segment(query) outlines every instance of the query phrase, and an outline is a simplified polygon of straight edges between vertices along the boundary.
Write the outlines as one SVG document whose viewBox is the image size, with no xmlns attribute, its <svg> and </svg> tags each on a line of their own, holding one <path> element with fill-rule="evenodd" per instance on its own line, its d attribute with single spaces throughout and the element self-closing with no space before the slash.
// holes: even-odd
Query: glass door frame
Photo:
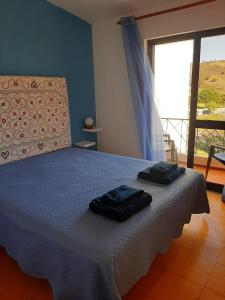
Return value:
<svg viewBox="0 0 225 300">
<path fill-rule="evenodd" d="M 201 39 L 207 37 L 217 36 L 221 35 L 225 35 L 225 27 L 207 30 L 188 33 L 170 36 L 147 40 L 147 49 L 150 62 L 154 74 L 155 65 L 154 67 L 155 50 L 155 46 L 157 45 L 188 40 L 193 40 L 194 47 L 193 50 L 193 63 L 192 67 L 191 90 L 190 108 L 189 125 L 188 149 L 187 160 L 187 167 L 192 168 L 194 167 L 194 152 L 195 142 L 196 128 L 201 128 L 214 129 L 225 130 L 225 121 L 203 120 L 197 120 L 197 107 L 198 95 L 199 75 L 200 66 L 201 44 Z M 207 182 L 208 187 L 217 190 L 221 190 L 222 186 L 218 184 L 214 184 Z"/>
</svg>

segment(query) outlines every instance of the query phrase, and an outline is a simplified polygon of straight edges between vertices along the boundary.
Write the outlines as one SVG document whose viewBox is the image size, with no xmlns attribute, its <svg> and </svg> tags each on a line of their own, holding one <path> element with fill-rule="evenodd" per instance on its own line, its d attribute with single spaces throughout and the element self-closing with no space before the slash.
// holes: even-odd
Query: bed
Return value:
<svg viewBox="0 0 225 300">
<path fill-rule="evenodd" d="M 120 300 L 137 281 L 147 273 L 151 264 L 158 253 L 165 253 L 168 249 L 172 240 L 181 235 L 184 224 L 189 222 L 193 213 L 210 213 L 203 176 L 189 169 L 173 184 L 166 186 L 137 179 L 137 172 L 152 164 L 152 162 L 66 146 L 69 142 L 67 128 L 67 138 L 56 148 L 44 151 L 49 153 L 38 153 L 39 138 L 31 141 L 35 154 L 16 161 L 12 155 L 12 162 L 0 165 L 0 245 L 4 247 L 9 255 L 14 258 L 26 273 L 39 278 L 46 278 L 50 282 L 55 300 Z M 122 184 L 124 184 L 143 189 L 152 195 L 153 200 L 150 206 L 123 223 L 117 222 L 95 214 L 88 209 L 89 201 Z M 65 134 L 65 127 L 56 137 L 50 136 L 41 142 L 47 145 L 54 139 L 62 140 L 60 136 Z M 15 145 L 10 150 L 10 145 L 1 152 L 12 151 L 17 146 L 21 148 L 25 144 Z M 19 151 L 11 153 L 15 154 L 28 155 Z"/>
</svg>

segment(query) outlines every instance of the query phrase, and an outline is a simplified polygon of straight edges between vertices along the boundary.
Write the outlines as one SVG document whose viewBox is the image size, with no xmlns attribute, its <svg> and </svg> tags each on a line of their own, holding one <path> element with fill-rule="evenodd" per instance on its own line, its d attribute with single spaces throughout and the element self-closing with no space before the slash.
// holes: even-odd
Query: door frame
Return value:
<svg viewBox="0 0 225 300">
<path fill-rule="evenodd" d="M 201 47 L 201 39 L 207 37 L 222 35 L 225 35 L 225 27 L 220 28 L 210 29 L 209 30 L 199 31 L 157 38 L 153 39 L 149 39 L 147 42 L 147 50 L 149 58 L 153 73 L 154 73 L 155 69 L 154 62 L 155 51 L 155 46 L 162 44 L 175 42 L 188 40 L 192 39 L 194 43 L 193 56 L 192 74 L 191 85 L 191 94 L 190 105 L 189 128 L 188 149 L 187 162 L 187 166 L 192 169 L 194 165 L 194 154 L 195 134 L 196 128 L 200 128 L 215 129 L 225 130 L 225 121 L 199 120 L 196 119 L 197 113 L 198 90 L 200 61 Z"/>
</svg>

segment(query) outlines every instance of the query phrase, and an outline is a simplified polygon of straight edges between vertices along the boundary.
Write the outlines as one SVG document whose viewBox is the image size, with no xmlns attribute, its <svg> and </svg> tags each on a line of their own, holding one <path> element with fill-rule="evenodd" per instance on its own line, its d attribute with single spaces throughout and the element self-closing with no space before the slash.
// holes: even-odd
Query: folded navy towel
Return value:
<svg viewBox="0 0 225 300">
<path fill-rule="evenodd" d="M 141 199 L 137 200 L 135 200 L 131 203 L 125 206 L 111 206 L 103 204 L 102 203 L 102 197 L 93 200 L 89 205 L 89 209 L 98 214 L 104 215 L 104 216 L 115 220 L 121 222 L 125 221 L 138 212 L 148 206 L 149 206 L 152 201 L 152 197 L 150 194 L 144 193 Z"/>
<path fill-rule="evenodd" d="M 156 176 L 152 174 L 151 169 L 152 168 L 148 168 L 140 172 L 139 171 L 138 178 L 142 179 L 159 183 L 164 184 L 169 184 L 173 182 L 175 180 L 181 175 L 185 172 L 185 168 L 181 167 L 178 167 L 178 168 L 172 171 L 168 174 L 160 176 Z"/>
<path fill-rule="evenodd" d="M 178 168 L 177 164 L 174 164 L 166 162 L 161 161 L 161 162 L 154 164 L 151 168 L 150 166 L 151 172 L 154 176 L 156 176 L 166 175 Z"/>
<path fill-rule="evenodd" d="M 113 206 L 123 206 L 131 203 L 135 200 L 138 200 L 142 198 L 144 191 L 142 190 L 127 186 L 128 185 L 122 185 L 110 191 L 102 196 L 102 204 Z"/>
</svg>

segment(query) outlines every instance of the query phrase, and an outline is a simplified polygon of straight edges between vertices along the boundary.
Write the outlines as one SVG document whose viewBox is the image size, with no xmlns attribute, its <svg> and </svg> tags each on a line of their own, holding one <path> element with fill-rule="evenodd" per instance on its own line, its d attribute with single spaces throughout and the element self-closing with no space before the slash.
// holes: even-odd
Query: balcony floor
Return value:
<svg viewBox="0 0 225 300">
<path fill-rule="evenodd" d="M 213 168 L 211 167 L 208 174 L 207 181 L 220 184 L 225 185 L 225 169 Z M 194 169 L 200 172 L 205 176 L 205 172 L 206 168 L 204 166 L 196 165 L 195 164 Z"/>
<path fill-rule="evenodd" d="M 207 179 L 208 182 L 211 182 L 219 184 L 225 185 L 225 169 L 221 168 L 210 167 Z M 206 167 L 204 166 L 195 164 L 194 167 L 195 170 L 202 173 L 205 177 Z M 186 164 L 182 163 L 179 163 L 179 166 L 186 167 Z"/>
</svg>

